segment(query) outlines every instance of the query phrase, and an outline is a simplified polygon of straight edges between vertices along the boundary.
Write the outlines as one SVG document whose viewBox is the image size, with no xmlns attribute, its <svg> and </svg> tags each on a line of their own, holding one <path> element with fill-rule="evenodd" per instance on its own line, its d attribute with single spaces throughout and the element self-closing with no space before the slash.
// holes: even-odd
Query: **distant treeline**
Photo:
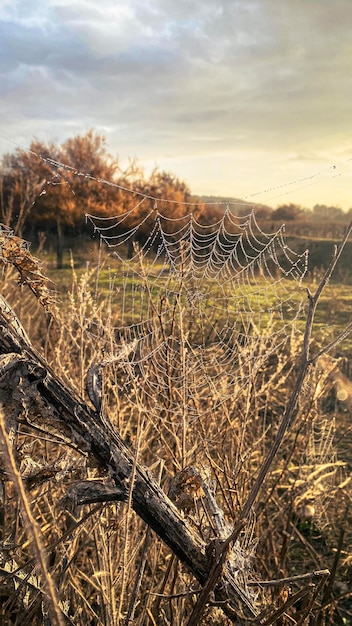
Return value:
<svg viewBox="0 0 352 626">
<path fill-rule="evenodd" d="M 188 203 L 193 202 L 192 213 L 201 224 L 212 224 L 221 219 L 227 200 L 230 204 L 232 199 L 199 197 L 193 196 L 187 184 L 171 173 L 154 169 L 148 177 L 135 161 L 131 160 L 126 168 L 122 168 L 118 158 L 109 154 L 104 136 L 91 130 L 87 134 L 74 136 L 59 146 L 55 143 L 45 144 L 37 140 L 33 140 L 28 150 L 17 148 L 3 157 L 0 166 L 0 222 L 12 228 L 17 236 L 28 238 L 36 246 L 43 242 L 55 248 L 58 268 L 62 266 L 64 248 L 69 240 L 70 247 L 74 247 L 74 241 L 89 234 L 84 218 L 87 212 L 104 218 L 114 215 L 125 215 L 120 225 L 121 232 L 129 231 L 142 222 L 144 226 L 138 230 L 138 237 L 148 237 L 152 222 L 147 218 L 156 206 L 155 198 L 169 199 L 165 206 L 171 218 L 185 217 L 191 211 Z M 303 227 L 307 226 L 307 236 L 311 236 L 313 229 L 317 236 L 332 237 L 339 236 L 341 225 L 351 217 L 352 208 L 347 216 L 340 208 L 317 205 L 310 211 L 294 204 L 282 205 L 275 209 L 262 205 L 252 205 L 241 202 L 232 207 L 235 214 L 242 215 L 254 209 L 258 221 L 270 229 L 278 222 L 288 222 L 302 235 Z M 329 234 L 320 232 L 322 223 L 338 225 Z"/>
</svg>

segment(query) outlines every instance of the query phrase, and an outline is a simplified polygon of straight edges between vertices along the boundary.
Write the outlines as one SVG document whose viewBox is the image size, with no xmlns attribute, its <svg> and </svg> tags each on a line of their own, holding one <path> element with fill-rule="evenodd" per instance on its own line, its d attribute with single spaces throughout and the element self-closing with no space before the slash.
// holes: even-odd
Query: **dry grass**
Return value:
<svg viewBox="0 0 352 626">
<path fill-rule="evenodd" d="M 5 625 L 37 625 L 46 623 L 48 614 L 53 624 L 124 626 L 186 625 L 199 592 L 199 585 L 171 553 L 132 511 L 130 504 L 102 504 L 65 507 L 67 491 L 81 480 L 95 480 L 103 474 L 92 460 L 50 431 L 39 415 L 32 415 L 24 403 L 23 413 L 17 417 L 10 450 L 5 446 L 5 462 L 1 464 L 0 536 L 0 621 Z M 334 391 L 336 363 L 331 360 L 331 368 L 312 367 L 299 400 L 297 419 L 276 456 L 254 510 L 241 535 L 242 558 L 263 615 L 260 624 L 352 624 L 351 560 L 352 528 L 347 512 L 351 497 L 349 477 L 351 458 L 340 458 L 336 444 L 336 427 L 341 435 L 341 408 L 348 406 L 349 397 L 340 403 Z M 274 440 L 297 375 L 297 358 L 301 350 L 301 338 L 294 335 L 259 368 L 240 351 L 236 355 L 246 386 L 234 386 L 232 395 L 219 405 L 214 399 L 222 393 L 217 385 L 205 420 L 188 421 L 182 414 L 167 420 L 161 406 L 159 417 L 149 411 L 147 398 L 144 405 L 137 378 L 128 395 L 120 396 L 122 370 L 114 363 L 105 368 L 104 409 L 138 461 L 149 468 L 167 493 L 176 474 L 187 465 L 199 468 L 216 485 L 216 496 L 230 526 L 236 523 L 264 458 Z M 56 373 L 86 397 L 85 380 L 89 366 L 106 355 L 106 343 L 91 333 L 92 321 L 112 328 L 117 312 L 111 311 L 108 299 L 97 305 L 86 275 L 79 280 L 74 275 L 68 303 L 51 317 L 41 310 L 32 295 L 15 288 L 11 273 L 6 273 L 1 291 L 18 313 L 32 342 L 46 357 Z M 207 539 L 211 530 L 202 493 L 189 486 L 182 493 L 186 519 Z M 208 606 L 200 623 L 217 626 L 229 623 L 219 607 Z M 0 378 L 0 392 L 4 407 L 4 423 L 10 425 L 5 384 Z M 303 575 L 328 568 L 332 576 L 310 579 L 308 587 Z M 256 347 L 258 359 L 268 352 L 270 337 L 264 337 Z M 263 582 L 286 578 L 291 580 L 280 584 Z M 18 394 L 26 393 L 19 379 Z M 204 405 L 204 398 L 193 399 Z"/>
</svg>

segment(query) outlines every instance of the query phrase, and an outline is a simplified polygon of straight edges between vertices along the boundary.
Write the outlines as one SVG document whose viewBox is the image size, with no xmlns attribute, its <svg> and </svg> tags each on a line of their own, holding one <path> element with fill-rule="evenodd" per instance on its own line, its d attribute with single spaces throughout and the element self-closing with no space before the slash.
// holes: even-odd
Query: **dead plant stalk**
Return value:
<svg viewBox="0 0 352 626">
<path fill-rule="evenodd" d="M 247 518 L 254 504 L 274 459 L 288 430 L 294 423 L 297 404 L 309 367 L 315 362 L 317 358 L 325 349 L 320 350 L 317 355 L 311 357 L 310 354 L 312 331 L 315 315 L 319 299 L 325 287 L 328 283 L 341 255 L 347 241 L 352 231 L 352 221 L 351 221 L 342 240 L 339 245 L 335 247 L 334 253 L 331 261 L 328 267 L 324 273 L 314 295 L 307 289 L 309 305 L 308 309 L 301 355 L 299 372 L 274 442 L 269 452 L 262 465 L 257 478 L 241 512 L 240 517 L 240 521 Z M 328 344 L 330 350 L 338 341 L 341 336 L 346 337 L 343 332 L 335 341 Z M 349 331 L 352 330 L 351 324 L 348 325 Z"/>
<path fill-rule="evenodd" d="M 0 449 L 3 455 L 8 471 L 12 478 L 15 489 L 20 501 L 21 511 L 26 528 L 29 535 L 32 539 L 33 548 L 38 565 L 41 572 L 43 584 L 48 603 L 48 611 L 53 624 L 60 626 L 64 626 L 64 622 L 59 605 L 57 592 L 46 562 L 45 550 L 40 535 L 40 531 L 37 523 L 32 513 L 20 473 L 17 468 L 15 459 L 10 441 L 6 430 L 4 417 L 1 409 L 0 414 Z"/>
</svg>

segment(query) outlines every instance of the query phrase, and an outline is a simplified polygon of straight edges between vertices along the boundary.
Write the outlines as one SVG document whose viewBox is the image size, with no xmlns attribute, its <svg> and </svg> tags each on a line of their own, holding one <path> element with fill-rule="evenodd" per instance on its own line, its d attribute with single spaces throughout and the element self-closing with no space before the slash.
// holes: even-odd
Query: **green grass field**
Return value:
<svg viewBox="0 0 352 626">
<path fill-rule="evenodd" d="M 124 273 L 126 269 L 120 262 L 108 268 L 97 269 L 92 265 L 75 269 L 68 267 L 60 270 L 48 269 L 47 274 L 52 282 L 51 287 L 57 294 L 58 301 L 65 305 L 67 294 L 71 292 L 74 284 L 80 284 L 97 304 L 102 301 L 110 303 L 114 318 L 119 318 L 123 308 L 125 323 L 137 323 L 150 314 L 150 298 L 158 309 L 161 298 L 167 293 L 170 301 L 181 285 L 174 279 L 170 280 L 166 273 L 156 279 L 157 272 L 162 266 L 153 268 L 153 276 L 148 278 L 148 297 L 144 291 L 146 280 L 138 276 Z M 217 309 L 219 318 L 218 323 L 221 323 L 221 315 L 225 315 L 224 308 L 224 299 L 228 300 L 226 314 L 235 315 L 238 308 L 242 309 L 242 321 L 256 323 L 260 313 L 260 324 L 262 328 L 270 318 L 270 309 L 277 308 L 281 300 L 284 318 L 291 319 L 294 309 L 302 302 L 304 310 L 297 321 L 297 329 L 302 332 L 305 325 L 305 313 L 308 301 L 307 288 L 312 294 L 318 285 L 318 274 L 314 279 L 306 277 L 300 286 L 290 279 L 274 285 L 260 280 L 254 284 L 241 284 L 231 292 L 211 281 L 201 285 L 203 292 L 207 292 L 202 306 L 213 312 L 213 317 Z M 329 344 L 352 320 L 352 286 L 345 282 L 333 281 L 326 286 L 320 298 L 315 317 L 313 332 L 313 338 L 317 343 Z M 352 336 L 349 336 L 334 349 L 334 354 L 352 357 Z M 186 285 L 191 291 L 193 285 Z M 280 323 L 277 315 L 275 320 Z"/>
</svg>

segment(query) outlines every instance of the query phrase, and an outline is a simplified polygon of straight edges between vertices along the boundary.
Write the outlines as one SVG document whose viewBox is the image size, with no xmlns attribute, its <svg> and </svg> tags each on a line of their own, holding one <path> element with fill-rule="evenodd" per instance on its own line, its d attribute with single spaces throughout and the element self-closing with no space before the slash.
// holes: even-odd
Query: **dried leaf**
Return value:
<svg viewBox="0 0 352 626">
<path fill-rule="evenodd" d="M 34 294 L 46 311 L 52 312 L 54 302 L 52 294 L 46 285 L 48 280 L 41 270 L 41 264 L 39 260 L 32 256 L 29 250 L 29 243 L 13 234 L 13 231 L 3 224 L 0 224 L 0 260 L 4 265 L 8 264 L 12 265 L 19 272 L 19 283 L 27 286 Z"/>
</svg>

